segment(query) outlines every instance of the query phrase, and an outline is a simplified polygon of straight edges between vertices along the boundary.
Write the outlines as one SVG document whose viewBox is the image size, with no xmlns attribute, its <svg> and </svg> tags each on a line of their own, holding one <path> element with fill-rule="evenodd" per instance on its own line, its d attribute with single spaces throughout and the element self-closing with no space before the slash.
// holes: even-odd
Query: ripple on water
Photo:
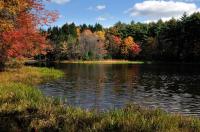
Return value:
<svg viewBox="0 0 200 132">
<path fill-rule="evenodd" d="M 200 69 L 195 67 L 199 67 L 199 65 L 190 66 L 178 65 L 100 65 L 90 65 L 66 64 L 62 64 L 58 67 L 64 71 L 66 76 L 63 78 L 54 82 L 50 82 L 42 85 L 40 87 L 44 94 L 50 96 L 55 96 L 64 97 L 67 99 L 66 104 L 70 104 L 75 106 L 79 106 L 84 108 L 91 109 L 105 110 L 113 108 L 118 108 L 122 107 L 128 103 L 136 103 L 147 107 L 160 108 L 173 113 L 181 113 L 187 115 L 192 115 L 200 117 Z"/>
</svg>

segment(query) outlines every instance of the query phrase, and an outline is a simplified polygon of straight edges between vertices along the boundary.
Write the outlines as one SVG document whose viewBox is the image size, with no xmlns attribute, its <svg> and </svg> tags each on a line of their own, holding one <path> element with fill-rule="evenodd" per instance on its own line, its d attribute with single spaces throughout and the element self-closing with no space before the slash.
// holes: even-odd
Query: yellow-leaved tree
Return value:
<svg viewBox="0 0 200 132">
<path fill-rule="evenodd" d="M 104 41 L 105 39 L 105 31 L 98 31 L 94 33 L 99 37 L 100 40 Z"/>
</svg>

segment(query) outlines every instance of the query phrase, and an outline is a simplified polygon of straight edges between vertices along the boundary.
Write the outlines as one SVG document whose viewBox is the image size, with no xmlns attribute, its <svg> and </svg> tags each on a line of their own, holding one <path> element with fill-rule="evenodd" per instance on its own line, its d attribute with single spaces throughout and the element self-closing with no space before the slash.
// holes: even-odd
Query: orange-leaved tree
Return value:
<svg viewBox="0 0 200 132">
<path fill-rule="evenodd" d="M 40 34 L 39 30 L 38 30 L 41 25 L 47 25 L 47 24 L 56 20 L 58 15 L 56 11 L 51 11 L 45 10 L 44 6 L 41 1 L 42 0 L 10 0 L 8 1 L 1 1 L 0 4 L 0 68 L 2 68 L 7 60 L 11 57 L 14 58 L 29 57 L 33 56 L 37 54 L 45 54 L 45 50 L 48 48 L 48 44 L 46 42 L 45 35 Z"/>
<path fill-rule="evenodd" d="M 141 51 L 141 49 L 139 45 L 134 41 L 133 37 L 129 36 L 128 37 L 124 39 L 124 42 L 121 47 L 121 54 L 125 56 L 130 55 L 128 56 L 132 55 L 136 55 L 140 53 Z"/>
</svg>

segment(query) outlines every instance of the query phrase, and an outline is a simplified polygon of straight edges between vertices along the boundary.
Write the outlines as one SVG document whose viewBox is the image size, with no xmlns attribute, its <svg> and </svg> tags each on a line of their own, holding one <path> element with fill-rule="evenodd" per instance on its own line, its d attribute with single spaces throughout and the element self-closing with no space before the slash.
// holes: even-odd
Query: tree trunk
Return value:
<svg viewBox="0 0 200 132">
<path fill-rule="evenodd" d="M 2 37 L 0 34 L 0 72 L 5 70 L 7 58 L 7 50 L 6 43 L 5 45 L 2 41 Z"/>
<path fill-rule="evenodd" d="M 0 46 L 0 71 L 4 71 L 5 69 L 5 65 L 7 58 L 7 56 L 5 50 L 3 50 Z M 1 43 L 0 42 L 0 44 L 1 44 Z"/>
<path fill-rule="evenodd" d="M 0 62 L 0 72 L 5 70 L 5 62 Z"/>
</svg>

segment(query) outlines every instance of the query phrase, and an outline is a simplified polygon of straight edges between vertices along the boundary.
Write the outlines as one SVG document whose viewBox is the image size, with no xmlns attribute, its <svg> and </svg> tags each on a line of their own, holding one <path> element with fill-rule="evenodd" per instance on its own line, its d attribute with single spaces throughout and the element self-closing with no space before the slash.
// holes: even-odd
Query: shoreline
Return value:
<svg viewBox="0 0 200 132">
<path fill-rule="evenodd" d="M 84 61 L 80 60 L 76 61 L 64 60 L 66 61 L 62 61 L 58 62 L 60 61 L 54 61 L 57 63 L 73 64 L 143 64 L 146 62 L 140 61 L 135 61 L 121 60 L 100 60 L 88 61 Z"/>
<path fill-rule="evenodd" d="M 200 65 L 200 63 L 198 62 L 174 62 L 168 61 L 170 62 L 166 61 L 168 62 L 160 61 L 138 61 L 122 60 L 93 60 L 89 61 L 79 60 L 69 60 L 55 61 L 35 60 L 28 60 L 24 63 L 30 65 L 38 63 L 55 63 L 59 64 L 57 63 L 64 64 L 162 64 L 160 65 L 165 64 L 175 64 L 180 65 L 178 64 L 183 65 L 191 65 L 193 64 Z"/>
</svg>

